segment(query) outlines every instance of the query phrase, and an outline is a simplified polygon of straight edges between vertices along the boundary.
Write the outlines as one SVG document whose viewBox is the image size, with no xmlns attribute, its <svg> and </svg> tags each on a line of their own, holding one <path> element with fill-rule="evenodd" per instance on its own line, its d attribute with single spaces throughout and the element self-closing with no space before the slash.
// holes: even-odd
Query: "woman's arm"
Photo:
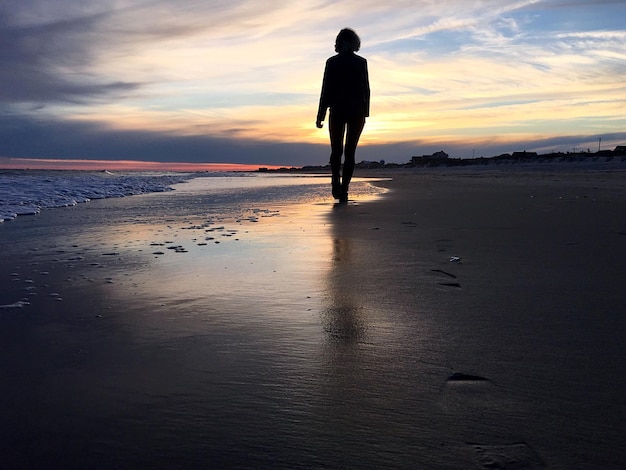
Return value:
<svg viewBox="0 0 626 470">
<path fill-rule="evenodd" d="M 316 125 L 318 128 L 322 128 L 322 124 L 325 119 L 326 113 L 329 106 L 329 66 L 327 61 L 324 72 L 323 80 L 322 85 L 317 116 Z"/>
</svg>

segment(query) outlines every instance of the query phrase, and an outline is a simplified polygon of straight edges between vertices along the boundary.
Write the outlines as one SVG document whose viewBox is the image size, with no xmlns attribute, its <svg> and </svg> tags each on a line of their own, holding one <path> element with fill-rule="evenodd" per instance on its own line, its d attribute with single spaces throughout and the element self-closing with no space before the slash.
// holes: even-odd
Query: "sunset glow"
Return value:
<svg viewBox="0 0 626 470">
<path fill-rule="evenodd" d="M 130 161 L 106 160 L 92 160 L 42 159 L 13 159 L 0 157 L 0 169 L 29 169 L 34 170 L 38 169 L 55 170 L 89 170 L 102 171 L 106 170 L 119 171 L 151 171 L 196 172 L 255 171 L 259 169 L 259 165 L 251 165 L 231 163 L 194 163 L 172 162 Z M 276 166 L 265 166 L 264 168 L 273 169 L 280 168 Z"/>
<path fill-rule="evenodd" d="M 466 0 L 374 2 L 349 0 L 330 3 L 313 0 L 285 3 L 263 1 L 206 2 L 150 0 L 98 1 L 50 8 L 44 0 L 0 5 L 1 30 L 6 52 L 1 56 L 0 97 L 2 101 L 0 157 L 199 162 L 292 165 L 327 163 L 328 128 L 316 129 L 314 123 L 325 59 L 332 55 L 334 39 L 340 27 L 352 26 L 363 39 L 360 54 L 368 59 L 372 94 L 371 112 L 359 151 L 360 158 L 399 161 L 443 147 L 454 156 L 467 157 L 476 149 L 488 155 L 521 149 L 549 148 L 565 151 L 602 140 L 607 147 L 625 144 L 626 56 L 625 3 L 606 0 L 590 3 L 559 0 Z"/>
</svg>

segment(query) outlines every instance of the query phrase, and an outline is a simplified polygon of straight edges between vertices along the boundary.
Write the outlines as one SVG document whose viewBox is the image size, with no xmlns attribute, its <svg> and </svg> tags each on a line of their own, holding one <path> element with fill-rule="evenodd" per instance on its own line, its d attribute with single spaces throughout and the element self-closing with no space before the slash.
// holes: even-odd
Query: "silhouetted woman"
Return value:
<svg viewBox="0 0 626 470">
<path fill-rule="evenodd" d="M 370 98 L 370 92 L 367 63 L 366 59 L 355 54 L 360 48 L 360 37 L 351 29 L 346 28 L 340 31 L 335 42 L 335 50 L 338 54 L 328 59 L 326 63 L 317 117 L 316 126 L 321 129 L 328 108 L 330 108 L 329 129 L 331 148 L 330 160 L 332 175 L 332 196 L 342 202 L 348 202 L 348 188 L 354 170 L 356 148 L 365 123 L 365 118 L 369 116 Z M 341 175 L 341 158 L 345 151 L 343 172 Z"/>
</svg>

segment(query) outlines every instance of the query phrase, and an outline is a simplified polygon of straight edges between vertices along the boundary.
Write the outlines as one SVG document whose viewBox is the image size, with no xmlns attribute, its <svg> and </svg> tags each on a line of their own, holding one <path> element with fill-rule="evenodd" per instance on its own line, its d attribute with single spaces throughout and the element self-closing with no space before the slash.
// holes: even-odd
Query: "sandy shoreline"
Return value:
<svg viewBox="0 0 626 470">
<path fill-rule="evenodd" d="M 31 306 L 0 310 L 3 387 L 3 459 L 8 467 L 37 466 L 54 460 L 73 467 L 227 465 L 238 468 L 488 468 L 492 462 L 529 468 L 619 468 L 626 458 L 620 438 L 625 434 L 624 367 L 626 247 L 626 184 L 623 171 L 549 172 L 382 172 L 393 181 L 378 183 L 391 190 L 381 199 L 335 207 L 330 200 L 307 207 L 262 207 L 256 222 L 219 221 L 201 228 L 192 212 L 179 218 L 167 213 L 168 194 L 101 201 L 0 225 L 2 253 L 0 306 L 28 297 Z M 142 219 L 143 208 L 163 203 L 161 216 Z M 185 248 L 186 253 L 166 248 L 175 244 Z M 199 234 L 215 236 L 203 245 Z"/>
</svg>

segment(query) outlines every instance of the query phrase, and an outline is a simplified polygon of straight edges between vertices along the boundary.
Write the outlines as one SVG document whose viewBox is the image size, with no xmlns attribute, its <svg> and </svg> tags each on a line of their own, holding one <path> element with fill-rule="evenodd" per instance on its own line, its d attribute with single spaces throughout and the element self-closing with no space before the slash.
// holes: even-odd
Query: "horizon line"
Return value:
<svg viewBox="0 0 626 470">
<path fill-rule="evenodd" d="M 73 159 L 57 159 L 6 157 L 0 157 L 0 169 L 9 170 L 87 170 L 100 171 L 110 170 L 125 171 L 147 171 L 151 170 L 162 171 L 191 172 L 201 172 L 256 171 L 261 168 L 274 169 L 280 169 L 284 166 L 275 165 L 232 163 L 203 163 L 181 162 L 165 162 L 130 160 Z"/>
</svg>

